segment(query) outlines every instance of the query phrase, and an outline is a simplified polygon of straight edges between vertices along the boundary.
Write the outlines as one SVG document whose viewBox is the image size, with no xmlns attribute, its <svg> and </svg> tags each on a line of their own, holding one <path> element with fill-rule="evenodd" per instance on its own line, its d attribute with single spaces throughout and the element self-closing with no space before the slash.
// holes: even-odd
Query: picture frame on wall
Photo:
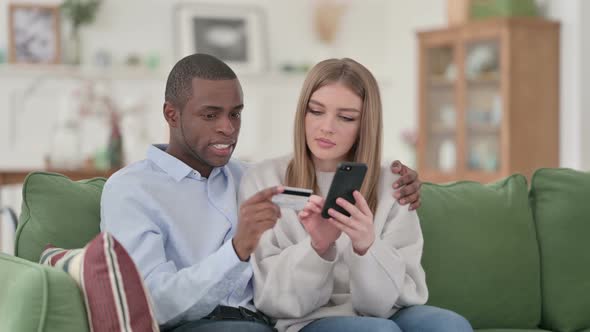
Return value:
<svg viewBox="0 0 590 332">
<path fill-rule="evenodd" d="M 176 12 L 176 16 L 178 24 L 177 33 L 177 55 L 179 59 L 185 56 L 195 53 L 204 53 L 213 55 L 224 61 L 237 73 L 248 74 L 256 74 L 264 72 L 267 68 L 266 36 L 264 16 L 261 8 L 254 6 L 200 4 L 196 3 L 178 5 Z"/>
<path fill-rule="evenodd" d="M 9 62 L 20 64 L 56 64 L 60 62 L 61 54 L 60 22 L 59 5 L 37 4 L 25 4 L 11 3 L 8 8 Z"/>
</svg>

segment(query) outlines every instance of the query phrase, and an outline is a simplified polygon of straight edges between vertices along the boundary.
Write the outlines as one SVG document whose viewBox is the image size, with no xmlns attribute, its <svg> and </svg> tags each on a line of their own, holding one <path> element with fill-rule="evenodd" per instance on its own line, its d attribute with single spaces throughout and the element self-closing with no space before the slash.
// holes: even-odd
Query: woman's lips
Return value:
<svg viewBox="0 0 590 332">
<path fill-rule="evenodd" d="M 322 148 L 331 148 L 335 146 L 336 144 L 333 142 L 327 139 L 321 138 L 317 138 L 319 139 L 316 139 L 317 144 Z"/>
</svg>

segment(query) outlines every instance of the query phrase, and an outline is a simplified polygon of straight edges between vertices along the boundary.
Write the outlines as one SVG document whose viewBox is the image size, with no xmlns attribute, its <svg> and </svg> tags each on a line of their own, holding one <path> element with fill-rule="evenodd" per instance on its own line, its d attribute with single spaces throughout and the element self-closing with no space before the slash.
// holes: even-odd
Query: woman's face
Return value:
<svg viewBox="0 0 590 332">
<path fill-rule="evenodd" d="M 316 168 L 321 171 L 331 172 L 336 170 L 338 163 L 345 160 L 358 136 L 363 102 L 361 98 L 351 90 L 340 83 L 332 83 L 318 89 L 311 95 L 305 118 L 305 130 L 307 145 L 311 151 L 313 160 Z"/>
</svg>

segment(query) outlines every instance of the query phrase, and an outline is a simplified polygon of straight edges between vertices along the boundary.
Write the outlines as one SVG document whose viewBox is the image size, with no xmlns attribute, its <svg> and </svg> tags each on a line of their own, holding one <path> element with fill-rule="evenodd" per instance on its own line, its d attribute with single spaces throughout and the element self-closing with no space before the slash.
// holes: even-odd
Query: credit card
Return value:
<svg viewBox="0 0 590 332">
<path fill-rule="evenodd" d="M 311 189 L 298 188 L 294 187 L 284 187 L 284 191 L 280 194 L 278 194 L 272 197 L 272 202 L 278 205 L 279 207 L 284 208 L 296 210 L 302 210 L 313 192 Z"/>
</svg>

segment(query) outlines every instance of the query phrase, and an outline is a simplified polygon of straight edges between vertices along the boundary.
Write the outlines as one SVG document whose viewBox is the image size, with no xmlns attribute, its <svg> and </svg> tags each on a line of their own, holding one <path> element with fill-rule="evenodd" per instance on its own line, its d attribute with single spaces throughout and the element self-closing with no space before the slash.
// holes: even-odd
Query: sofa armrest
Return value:
<svg viewBox="0 0 590 332">
<path fill-rule="evenodd" d="M 24 331 L 61 332 L 89 331 L 84 304 L 80 291 L 74 280 L 63 271 L 50 267 L 41 265 L 10 255 L 0 254 L 0 331 Z"/>
</svg>

